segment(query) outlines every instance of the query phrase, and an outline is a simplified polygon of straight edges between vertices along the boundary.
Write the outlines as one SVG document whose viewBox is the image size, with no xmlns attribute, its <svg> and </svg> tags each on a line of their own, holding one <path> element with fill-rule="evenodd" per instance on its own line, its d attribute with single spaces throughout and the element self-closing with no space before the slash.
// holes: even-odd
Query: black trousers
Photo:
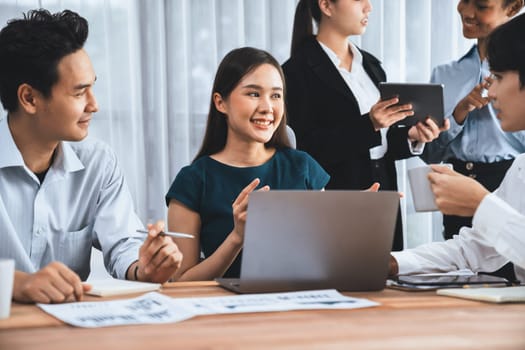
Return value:
<svg viewBox="0 0 525 350">
<path fill-rule="evenodd" d="M 391 179 L 388 175 L 386 170 L 384 158 L 378 160 L 372 160 L 372 173 L 373 181 L 380 183 L 380 190 L 390 190 L 397 191 L 397 185 L 395 179 Z M 393 242 L 392 247 L 392 251 L 399 251 L 403 250 L 403 239 L 402 218 L 400 209 L 398 209 L 397 218 L 395 229 Z"/>
<path fill-rule="evenodd" d="M 454 170 L 464 175 L 471 177 L 475 179 L 491 192 L 498 188 L 502 181 L 507 171 L 512 164 L 513 160 L 507 160 L 491 163 L 487 163 L 467 162 L 456 159 L 451 159 L 447 161 L 452 164 L 453 164 Z M 462 217 L 458 216 L 444 215 L 443 219 L 444 229 L 443 235 L 445 239 L 450 239 L 453 235 L 458 234 L 461 227 L 465 226 L 472 227 L 472 217 Z"/>
</svg>

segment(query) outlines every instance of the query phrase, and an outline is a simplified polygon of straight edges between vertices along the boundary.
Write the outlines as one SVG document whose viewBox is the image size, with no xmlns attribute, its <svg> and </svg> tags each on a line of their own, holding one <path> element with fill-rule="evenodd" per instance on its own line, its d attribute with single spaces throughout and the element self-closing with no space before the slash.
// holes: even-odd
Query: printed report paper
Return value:
<svg viewBox="0 0 525 350">
<path fill-rule="evenodd" d="M 348 297 L 341 294 L 334 289 L 321 290 L 275 293 L 269 293 L 236 295 L 220 297 L 188 298 L 175 299 L 175 303 L 183 305 L 197 315 L 259 312 L 285 311 L 296 310 L 325 309 L 349 309 L 369 307 L 379 305 L 378 303 L 365 299 Z"/>
<path fill-rule="evenodd" d="M 121 325 L 144 324 L 152 324 L 176 322 L 190 318 L 194 316 L 190 311 L 186 310 L 180 305 L 176 306 L 172 303 L 173 299 L 156 292 L 151 292 L 136 298 L 129 299 L 106 301 L 84 302 L 79 302 L 59 304 L 37 304 L 41 309 L 64 322 L 74 326 L 91 328 L 100 327 Z"/>
<path fill-rule="evenodd" d="M 66 323 L 80 327 L 100 327 L 122 325 L 169 323 L 181 321 L 195 316 L 202 315 L 261 312 L 320 309 L 350 309 L 376 306 L 380 304 L 366 299 L 348 297 L 341 294 L 332 288 L 331 290 L 321 290 L 279 293 L 273 293 L 196 298 L 172 298 L 153 291 L 137 298 L 120 300 L 88 302 L 80 302 L 50 305 L 46 304 L 37 304 L 41 309 Z"/>
</svg>

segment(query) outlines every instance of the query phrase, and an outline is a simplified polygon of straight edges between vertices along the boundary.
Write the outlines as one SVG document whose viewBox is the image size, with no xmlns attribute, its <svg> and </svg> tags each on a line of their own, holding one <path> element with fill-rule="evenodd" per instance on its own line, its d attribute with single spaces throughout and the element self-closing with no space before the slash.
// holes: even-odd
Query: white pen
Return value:
<svg viewBox="0 0 525 350">
<path fill-rule="evenodd" d="M 179 238 L 194 238 L 194 235 L 185 233 L 175 232 L 166 231 L 162 231 L 160 234 L 167 236 Z M 144 229 L 137 229 L 136 232 L 141 233 L 148 234 L 149 232 L 148 230 Z"/>
</svg>

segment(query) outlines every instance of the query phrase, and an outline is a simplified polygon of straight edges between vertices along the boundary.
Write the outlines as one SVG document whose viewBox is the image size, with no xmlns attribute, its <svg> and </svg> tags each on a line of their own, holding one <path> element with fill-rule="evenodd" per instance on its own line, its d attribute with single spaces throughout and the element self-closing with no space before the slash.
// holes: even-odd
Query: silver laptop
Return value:
<svg viewBox="0 0 525 350">
<path fill-rule="evenodd" d="M 399 193 L 389 191 L 378 192 L 342 191 L 283 191 L 274 190 L 267 192 L 255 192 L 250 195 L 245 232 L 245 238 L 239 279 L 217 278 L 221 286 L 238 293 L 253 293 L 333 288 L 343 291 L 365 291 L 380 290 L 384 288 L 388 272 L 389 256 L 392 244 L 399 203 Z"/>
</svg>

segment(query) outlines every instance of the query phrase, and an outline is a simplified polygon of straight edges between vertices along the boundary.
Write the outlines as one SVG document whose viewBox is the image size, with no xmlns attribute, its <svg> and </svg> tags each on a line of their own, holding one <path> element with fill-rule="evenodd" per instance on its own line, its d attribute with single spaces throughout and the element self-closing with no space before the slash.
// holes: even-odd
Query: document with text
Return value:
<svg viewBox="0 0 525 350">
<path fill-rule="evenodd" d="M 220 297 L 188 298 L 175 299 L 175 302 L 185 306 L 184 307 L 199 315 L 208 314 L 216 314 L 239 313 L 260 312 L 283 311 L 317 309 L 350 309 L 376 306 L 379 304 L 370 300 L 348 297 L 343 295 L 334 289 L 328 290 L 321 290 L 290 292 L 236 295 Z"/>
<path fill-rule="evenodd" d="M 36 304 L 46 312 L 68 324 L 79 327 L 100 327 L 121 325 L 144 324 L 173 323 L 193 317 L 195 314 L 187 310 L 183 309 L 181 305 L 174 305 L 171 298 L 156 292 L 150 292 L 139 297 L 131 299 L 113 300 L 109 301 L 79 302 L 59 304 Z"/>
<path fill-rule="evenodd" d="M 267 312 L 320 309 L 352 309 L 376 306 L 380 304 L 366 299 L 347 297 L 332 289 L 308 291 L 225 296 L 221 297 L 186 298 L 172 298 L 156 292 L 151 292 L 136 298 L 109 301 L 79 302 L 53 305 L 45 304 L 37 304 L 41 309 L 68 324 L 80 327 L 98 327 L 139 324 L 173 323 L 201 315 L 259 312 Z"/>
</svg>

